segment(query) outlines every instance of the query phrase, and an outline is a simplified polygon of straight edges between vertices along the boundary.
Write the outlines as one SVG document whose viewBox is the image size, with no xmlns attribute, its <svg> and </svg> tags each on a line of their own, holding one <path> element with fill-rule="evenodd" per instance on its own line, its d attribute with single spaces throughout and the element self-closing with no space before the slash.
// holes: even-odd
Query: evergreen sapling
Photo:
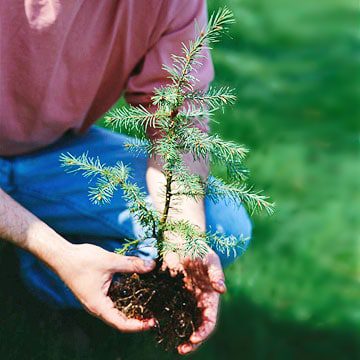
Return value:
<svg viewBox="0 0 360 360">
<path fill-rule="evenodd" d="M 110 201 L 115 191 L 121 188 L 131 213 L 144 230 L 142 238 L 124 240 L 124 246 L 116 251 L 120 254 L 124 254 L 140 245 L 146 239 L 155 237 L 160 263 L 166 252 L 176 252 L 179 256 L 194 259 L 203 258 L 207 253 L 209 245 L 226 254 L 235 253 L 247 239 L 234 236 L 226 236 L 217 232 L 203 232 L 196 226 L 188 221 L 172 219 L 169 215 L 170 209 L 176 210 L 177 203 L 185 197 L 200 200 L 206 196 L 215 202 L 225 198 L 237 205 L 244 204 L 250 213 L 264 209 L 270 214 L 273 210 L 273 206 L 261 192 L 256 192 L 246 185 L 248 173 L 242 164 L 248 151 L 245 147 L 204 132 L 194 125 L 195 121 L 200 122 L 211 119 L 215 111 L 235 102 L 236 98 L 233 90 L 227 87 L 211 88 L 207 91 L 196 90 L 196 72 L 202 64 L 204 49 L 219 41 L 221 33 L 227 31 L 228 25 L 234 22 L 233 14 L 226 7 L 212 14 L 205 29 L 197 29 L 198 36 L 187 44 L 182 43 L 182 55 L 172 55 L 172 66 L 163 66 L 169 76 L 168 84 L 154 90 L 152 98 L 152 110 L 143 106 L 117 108 L 109 112 L 105 121 L 106 125 L 118 130 L 127 130 L 137 134 L 137 139 L 125 145 L 128 151 L 162 159 L 165 184 L 161 191 L 163 202 L 162 212 L 156 210 L 145 201 L 147 195 L 136 183 L 131 174 L 131 170 L 120 161 L 113 166 L 104 165 L 99 158 L 90 157 L 87 153 L 77 157 L 70 154 L 62 154 L 61 162 L 67 172 L 81 172 L 84 177 L 97 179 L 95 185 L 89 188 L 89 199 L 95 204 L 106 204 Z M 165 347 L 172 348 L 186 341 L 199 324 L 196 303 L 187 296 L 187 300 L 193 308 L 189 310 L 192 314 L 183 316 L 180 320 L 187 321 L 186 329 L 171 330 L 171 325 L 163 323 L 158 319 L 158 342 L 164 341 Z M 187 154 L 191 154 L 194 160 L 226 165 L 228 177 L 227 181 L 211 176 L 205 179 L 191 172 L 182 158 Z M 172 288 L 171 281 L 177 281 L 180 286 L 178 290 L 186 293 L 181 277 L 173 279 L 162 274 L 150 279 L 149 275 L 131 276 L 132 284 L 123 282 L 121 288 L 131 285 L 123 298 L 134 292 L 132 286 L 140 291 L 147 281 L 156 287 L 160 281 Z M 147 313 L 144 309 L 153 299 L 155 290 L 148 289 L 145 296 L 146 301 L 136 307 L 137 300 L 135 296 L 129 298 L 134 304 L 130 311 L 123 311 L 129 303 L 116 299 L 121 297 L 120 293 L 112 297 L 119 309 L 129 316 L 138 317 L 154 316 L 155 309 Z M 150 141 L 147 137 L 148 128 L 156 129 L 161 135 L 158 139 Z M 178 245 L 169 240 L 169 234 L 180 236 L 183 241 Z M 162 291 L 168 290 L 163 286 Z M 179 315 L 174 315 L 179 320 Z"/>
</svg>

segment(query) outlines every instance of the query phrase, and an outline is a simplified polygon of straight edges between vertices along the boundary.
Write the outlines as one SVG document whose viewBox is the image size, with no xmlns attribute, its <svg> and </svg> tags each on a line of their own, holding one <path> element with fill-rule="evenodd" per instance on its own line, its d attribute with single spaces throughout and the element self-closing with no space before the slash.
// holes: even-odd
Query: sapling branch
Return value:
<svg viewBox="0 0 360 360">
<path fill-rule="evenodd" d="M 157 318 L 158 343 L 165 342 L 165 347 L 173 349 L 189 340 L 192 333 L 202 325 L 203 317 L 195 293 L 187 290 L 184 285 L 183 273 L 171 278 L 169 270 L 160 272 L 162 261 L 167 253 L 177 253 L 181 259 L 191 259 L 193 265 L 206 256 L 211 248 L 230 257 L 245 249 L 248 242 L 242 236 L 232 235 L 212 231 L 204 232 L 202 228 L 182 218 L 181 210 L 187 198 L 198 201 L 206 197 L 214 202 L 224 200 L 240 206 L 245 205 L 252 214 L 256 210 L 264 210 L 272 214 L 273 206 L 263 194 L 252 190 L 246 183 L 248 172 L 243 163 L 248 151 L 244 146 L 225 140 L 215 134 L 208 134 L 194 125 L 210 120 L 215 111 L 235 102 L 234 91 L 227 87 L 210 87 L 207 91 L 196 89 L 196 75 L 212 43 L 218 42 L 220 36 L 234 20 L 231 12 L 226 7 L 211 15 L 207 26 L 198 30 L 198 36 L 187 44 L 181 43 L 183 53 L 171 56 L 173 63 L 163 67 L 168 73 L 170 81 L 164 81 L 164 85 L 154 90 L 150 106 L 129 106 L 109 111 L 104 124 L 114 129 L 130 131 L 136 135 L 136 139 L 125 144 L 125 148 L 137 156 L 146 155 L 153 158 L 156 167 L 161 164 L 163 176 L 158 196 L 155 200 L 157 209 L 147 202 L 147 195 L 132 179 L 130 169 L 121 162 L 111 166 L 102 163 L 98 157 L 91 157 L 86 153 L 79 156 L 64 153 L 60 159 L 67 172 L 74 173 L 81 172 L 83 176 L 97 182 L 89 188 L 89 199 L 96 204 L 107 204 L 113 197 L 115 192 L 121 188 L 130 213 L 139 223 L 144 231 L 143 235 L 125 240 L 122 247 L 115 251 L 122 255 L 128 254 L 135 248 L 141 252 L 155 239 L 158 256 L 156 270 L 146 274 L 124 274 L 110 286 L 108 293 L 114 304 L 125 316 L 142 319 Z M 189 155 L 194 162 L 226 166 L 228 174 L 227 181 L 190 169 L 185 160 Z M 154 130 L 159 135 L 147 140 L 148 130 Z"/>
<path fill-rule="evenodd" d="M 159 224 L 159 226 L 158 241 L 163 242 L 164 240 L 164 227 L 167 221 L 169 213 L 170 208 L 170 204 L 172 196 L 172 182 L 173 174 L 169 173 L 165 175 L 166 179 L 165 198 L 164 208 L 163 211 Z"/>
<path fill-rule="evenodd" d="M 115 249 L 115 253 L 119 254 L 120 255 L 126 255 L 127 252 L 138 245 L 140 242 L 139 238 L 134 240 L 130 240 L 124 241 L 124 243 L 122 247 L 117 249 Z"/>
<path fill-rule="evenodd" d="M 243 204 L 252 212 L 258 209 L 265 209 L 268 213 L 272 212 L 273 206 L 263 194 L 254 191 L 244 183 L 249 172 L 243 167 L 243 161 L 248 151 L 244 146 L 222 139 L 217 135 L 208 135 L 193 124 L 211 118 L 215 110 L 234 103 L 236 98 L 233 90 L 227 87 L 215 88 L 211 87 L 206 91 L 196 89 L 196 73 L 201 66 L 207 49 L 220 38 L 221 33 L 227 30 L 227 26 L 235 21 L 231 13 L 226 7 L 211 15 L 207 26 L 199 30 L 198 36 L 187 44 L 182 43 L 182 55 L 172 55 L 173 65 L 164 67 L 169 75 L 170 83 L 154 90 L 151 100 L 152 109 L 141 106 L 130 106 L 112 110 L 106 117 L 106 125 L 116 129 L 124 129 L 135 132 L 142 141 L 137 140 L 124 146 L 137 155 L 144 154 L 159 159 L 162 164 L 162 171 L 165 181 L 161 192 L 163 199 L 161 208 L 156 210 L 146 202 L 146 194 L 132 181 L 129 169 L 120 162 L 113 166 L 102 164 L 99 158 L 89 157 L 87 153 L 77 157 L 70 154 L 62 155 L 60 160 L 68 172 L 82 172 L 83 176 L 97 179 L 95 186 L 90 187 L 89 195 L 92 202 L 101 204 L 109 202 L 118 188 L 122 189 L 131 213 L 140 223 L 145 230 L 144 238 L 127 241 L 124 251 L 138 245 L 148 236 L 155 237 L 161 258 L 164 249 L 172 247 L 167 243 L 166 232 L 175 233 L 183 239 L 182 246 L 172 246 L 173 250 L 184 256 L 201 257 L 205 255 L 206 244 L 213 242 L 228 252 L 231 247 L 236 251 L 236 240 L 218 235 L 202 234 L 196 227 L 186 222 L 173 221 L 170 211 L 176 211 L 177 205 L 182 198 L 187 197 L 198 200 L 206 196 L 214 202 L 225 199 L 239 205 Z M 206 181 L 190 171 L 184 162 L 184 154 L 191 154 L 194 161 L 204 161 L 214 164 L 224 164 L 228 171 L 230 183 L 210 176 Z M 160 138 L 150 141 L 145 139 L 148 128 L 154 128 L 161 134 Z"/>
</svg>

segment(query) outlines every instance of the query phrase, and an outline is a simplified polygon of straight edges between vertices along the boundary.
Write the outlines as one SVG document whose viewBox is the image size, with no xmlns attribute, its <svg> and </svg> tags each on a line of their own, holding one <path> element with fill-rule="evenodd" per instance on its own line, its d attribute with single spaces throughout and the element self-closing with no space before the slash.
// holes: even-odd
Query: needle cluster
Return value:
<svg viewBox="0 0 360 360">
<path fill-rule="evenodd" d="M 229 141 L 225 141 L 217 135 L 210 135 L 194 126 L 194 121 L 200 122 L 211 118 L 215 111 L 234 103 L 236 98 L 232 89 L 226 87 L 214 88 L 204 91 L 196 90 L 196 72 L 202 64 L 204 50 L 219 41 L 221 33 L 226 32 L 230 24 L 234 22 L 233 14 L 225 7 L 212 15 L 205 29 L 197 29 L 198 36 L 187 44 L 182 43 L 182 55 L 172 55 L 172 66 L 164 66 L 170 80 L 168 85 L 155 89 L 152 98 L 152 108 L 127 106 L 110 111 L 106 118 L 106 125 L 118 130 L 124 129 L 136 131 L 138 139 L 126 145 L 127 150 L 161 158 L 163 163 L 163 172 L 166 182 L 162 191 L 164 205 L 161 212 L 155 210 L 146 202 L 146 194 L 131 177 L 131 169 L 120 162 L 113 166 L 102 164 L 100 159 L 89 157 L 86 153 L 78 157 L 68 154 L 63 154 L 60 159 L 67 172 L 81 172 L 83 176 L 96 178 L 96 182 L 89 190 L 90 200 L 96 204 L 108 203 L 117 189 L 122 189 L 130 211 L 144 229 L 144 238 L 152 237 L 156 238 L 159 252 L 162 257 L 167 251 L 174 251 L 183 256 L 194 258 L 206 256 L 208 243 L 225 253 L 235 252 L 246 239 L 233 236 L 227 237 L 217 233 L 202 233 L 199 228 L 187 221 L 172 220 L 169 216 L 170 208 L 176 208 L 177 199 L 188 197 L 198 200 L 207 195 L 214 202 L 224 198 L 238 205 L 243 204 L 252 212 L 258 209 L 272 213 L 274 207 L 263 194 L 254 191 L 246 185 L 247 172 L 243 165 L 243 161 L 248 151 L 245 147 Z M 184 162 L 183 156 L 190 153 L 197 160 L 226 164 L 228 171 L 228 178 L 226 182 L 210 175 L 206 180 L 191 172 Z M 162 136 L 158 140 L 149 141 L 146 135 L 149 128 L 156 128 Z M 140 243 L 145 239 L 129 239 L 125 246 L 118 252 L 123 253 Z M 180 246 L 166 240 L 169 233 L 180 235 L 184 241 Z"/>
</svg>

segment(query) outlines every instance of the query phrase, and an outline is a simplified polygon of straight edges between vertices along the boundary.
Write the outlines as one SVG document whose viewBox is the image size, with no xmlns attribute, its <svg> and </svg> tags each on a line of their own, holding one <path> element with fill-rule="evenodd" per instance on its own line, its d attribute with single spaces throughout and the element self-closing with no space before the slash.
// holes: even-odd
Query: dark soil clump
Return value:
<svg viewBox="0 0 360 360">
<path fill-rule="evenodd" d="M 153 272 L 144 274 L 123 274 L 111 283 L 108 294 L 117 308 L 129 318 L 144 319 L 154 318 L 157 320 L 156 333 L 156 340 L 167 351 L 176 350 L 177 346 L 187 342 L 192 334 L 201 324 L 201 310 L 197 307 L 197 303 L 194 294 L 185 288 L 182 273 L 172 278 L 168 270 L 162 271 L 157 267 Z"/>
</svg>

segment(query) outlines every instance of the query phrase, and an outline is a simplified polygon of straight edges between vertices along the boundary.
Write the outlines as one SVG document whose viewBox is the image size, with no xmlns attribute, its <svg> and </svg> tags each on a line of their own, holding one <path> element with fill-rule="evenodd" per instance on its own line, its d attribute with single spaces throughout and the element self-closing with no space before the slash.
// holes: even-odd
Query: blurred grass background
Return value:
<svg viewBox="0 0 360 360">
<path fill-rule="evenodd" d="M 333 0 L 305 1 L 273 0 L 209 0 L 210 11 L 226 4 L 234 11 L 237 21 L 231 30 L 232 39 L 226 37 L 213 52 L 217 85 L 228 85 L 237 89 L 238 101 L 235 106 L 219 114 L 212 130 L 227 139 L 246 144 L 252 150 L 247 162 L 258 188 L 263 188 L 277 204 L 276 213 L 272 217 L 256 216 L 253 244 L 244 257 L 226 271 L 229 291 L 224 298 L 217 333 L 191 358 L 199 360 L 242 359 L 360 359 L 360 286 L 359 241 L 360 227 L 359 98 L 359 10 L 356 1 Z M 18 277 L 11 250 L 0 252 L 0 277 L 4 285 L 0 293 L 0 359 L 177 359 L 176 355 L 163 353 L 155 349 L 148 335 L 129 335 L 119 334 L 87 315 L 75 312 L 71 317 L 88 328 L 91 342 L 90 348 L 82 352 L 81 336 L 68 334 L 64 325 L 53 312 L 45 308 L 25 293 Z M 223 168 L 214 168 L 215 173 L 222 175 Z"/>
</svg>

